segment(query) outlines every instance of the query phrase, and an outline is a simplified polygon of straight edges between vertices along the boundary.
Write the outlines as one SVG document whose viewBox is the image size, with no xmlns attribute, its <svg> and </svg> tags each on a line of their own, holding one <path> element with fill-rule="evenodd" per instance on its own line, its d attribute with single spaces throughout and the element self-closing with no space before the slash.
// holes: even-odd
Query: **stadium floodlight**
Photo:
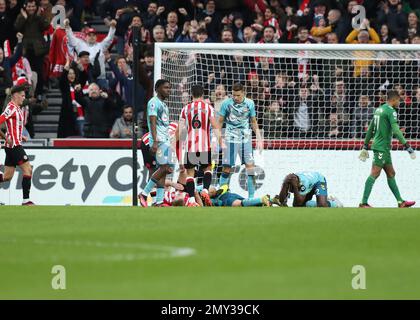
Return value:
<svg viewBox="0 0 420 320">
<path fill-rule="evenodd" d="M 190 88 L 195 83 L 204 84 L 206 97 L 211 101 L 217 113 L 223 99 L 230 94 L 233 83 L 242 82 L 245 86 L 247 96 L 255 101 L 259 126 L 263 129 L 266 149 L 309 150 L 319 150 L 322 158 L 322 150 L 342 150 L 351 151 L 360 150 L 365 132 L 376 107 L 385 102 L 387 89 L 399 90 L 402 100 L 398 111 L 400 124 L 406 137 L 414 147 L 420 147 L 420 45 L 326 44 L 254 44 L 192 43 L 155 43 L 155 60 L 154 79 L 164 78 L 172 82 L 172 94 L 168 101 L 171 120 L 178 120 L 181 108 L 189 99 Z M 347 180 L 351 179 L 350 170 L 358 170 L 360 165 L 352 159 L 340 163 L 340 167 L 334 169 L 347 171 Z M 313 159 L 311 168 L 304 168 L 324 171 L 328 169 L 321 159 Z M 400 174 L 399 179 L 403 185 L 411 177 Z"/>
</svg>

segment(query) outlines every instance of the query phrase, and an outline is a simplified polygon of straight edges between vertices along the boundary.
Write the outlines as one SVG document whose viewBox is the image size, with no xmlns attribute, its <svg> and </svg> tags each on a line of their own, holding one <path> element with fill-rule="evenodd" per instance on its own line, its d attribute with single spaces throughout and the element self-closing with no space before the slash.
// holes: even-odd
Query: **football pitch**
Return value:
<svg viewBox="0 0 420 320">
<path fill-rule="evenodd" d="M 420 209 L 363 209 L 273 208 L 180 208 L 78 207 L 0 207 L 0 299 L 268 299 L 420 299 Z M 366 289 L 354 290 L 352 280 L 361 273 L 352 273 L 352 268 L 357 265 L 364 266 Z M 51 271 L 56 264 L 65 267 L 65 289 L 54 290 L 51 285 L 57 275 L 64 276 L 62 271 L 56 274 Z"/>
</svg>

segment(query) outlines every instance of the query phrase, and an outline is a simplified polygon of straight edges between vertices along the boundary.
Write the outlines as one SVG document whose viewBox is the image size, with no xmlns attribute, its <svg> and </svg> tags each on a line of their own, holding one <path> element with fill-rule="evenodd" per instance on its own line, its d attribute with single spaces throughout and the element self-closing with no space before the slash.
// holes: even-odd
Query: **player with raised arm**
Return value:
<svg viewBox="0 0 420 320">
<path fill-rule="evenodd" d="M 30 199 L 30 193 L 32 173 L 32 167 L 26 154 L 22 146 L 22 141 L 27 141 L 26 137 L 22 135 L 24 126 L 24 115 L 21 107 L 25 99 L 25 91 L 27 86 L 26 82 L 13 86 L 11 90 L 11 99 L 0 118 L 0 125 L 6 121 L 7 130 L 5 148 L 6 157 L 5 162 L 5 168 L 4 173 L 0 173 L 0 183 L 9 181 L 13 178 L 17 165 L 21 168 L 23 175 L 22 183 L 23 197 L 22 205 L 28 206 L 35 205 Z"/>
<path fill-rule="evenodd" d="M 186 186 L 186 190 L 192 200 L 194 199 L 195 191 L 195 176 L 196 168 L 199 166 L 204 173 L 203 178 L 203 185 L 202 196 L 207 206 L 211 206 L 211 201 L 208 195 L 208 190 L 211 184 L 212 178 L 211 143 L 211 129 L 213 129 L 219 139 L 220 136 L 218 124 L 215 118 L 214 110 L 212 106 L 204 101 L 204 88 L 200 85 L 192 85 L 191 92 L 193 101 L 182 108 L 180 116 L 180 137 L 186 136 L 186 151 L 182 161 L 187 172 Z"/>
<path fill-rule="evenodd" d="M 229 184 L 231 170 L 235 163 L 238 152 L 241 159 L 241 163 L 246 165 L 247 179 L 248 199 L 254 198 L 255 188 L 255 163 L 253 155 L 252 142 L 252 133 L 250 124 L 256 135 L 258 148 L 261 152 L 263 148 L 263 143 L 256 117 L 256 113 L 254 101 L 245 97 L 244 86 L 240 83 L 235 83 L 232 88 L 232 97 L 223 101 L 219 113 L 219 126 L 221 129 L 226 122 L 226 127 L 224 137 L 226 144 L 221 140 L 220 144 L 223 150 L 223 168 L 219 183 L 221 187 L 227 188 Z"/>
<path fill-rule="evenodd" d="M 290 193 L 294 194 L 293 207 L 342 207 L 342 203 L 332 196 L 328 197 L 328 192 L 326 178 L 321 174 L 317 172 L 312 172 L 306 171 L 304 172 L 292 173 L 286 176 L 284 180 L 279 194 L 272 201 L 272 203 L 281 206 L 287 206 L 287 201 Z M 317 200 L 311 200 L 315 194 Z"/>
<path fill-rule="evenodd" d="M 373 138 L 372 149 L 374 154 L 372 167 L 370 176 L 366 179 L 362 201 L 358 207 L 369 208 L 368 200 L 374 184 L 383 169 L 387 176 L 388 185 L 396 199 L 400 208 L 415 206 L 415 201 L 406 201 L 402 199 L 395 178 L 395 171 L 392 163 L 391 154 L 391 147 L 392 135 L 396 136 L 399 141 L 404 147 L 412 159 L 416 158 L 415 152 L 405 139 L 400 129 L 398 124 L 396 108 L 398 107 L 401 99 L 398 92 L 394 90 L 390 90 L 387 95 L 387 102 L 376 109 L 372 120 L 367 131 L 363 147 L 360 154 L 359 159 L 364 162 L 369 156 L 368 149 L 370 140 Z"/>
<path fill-rule="evenodd" d="M 165 181 L 166 175 L 172 173 L 174 168 L 175 159 L 174 151 L 171 145 L 169 130 L 169 109 L 165 102 L 166 99 L 169 98 L 171 87 L 170 82 L 160 78 L 155 85 L 156 96 L 150 99 L 147 105 L 147 123 L 150 134 L 149 139 L 149 143 L 151 146 L 151 153 L 155 156 L 156 160 L 157 169 L 153 174 L 143 191 L 138 196 L 141 206 L 147 207 L 147 196 L 156 185 L 156 206 L 163 206 Z"/>
</svg>

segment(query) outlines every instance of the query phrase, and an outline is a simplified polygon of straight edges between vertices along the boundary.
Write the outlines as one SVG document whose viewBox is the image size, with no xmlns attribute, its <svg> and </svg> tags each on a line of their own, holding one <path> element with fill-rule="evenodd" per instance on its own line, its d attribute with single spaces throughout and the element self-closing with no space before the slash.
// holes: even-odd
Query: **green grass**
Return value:
<svg viewBox="0 0 420 320">
<path fill-rule="evenodd" d="M 0 299 L 34 298 L 65 299 L 75 298 L 140 299 L 337 299 L 420 298 L 420 209 L 375 209 L 369 210 L 349 209 L 237 208 L 154 208 L 145 209 L 121 207 L 0 207 Z M 353 290 L 351 284 L 352 277 L 351 270 L 353 265 L 363 265 L 366 269 L 367 290 Z M 52 265 L 63 265 L 66 269 L 66 290 L 52 290 Z M 195 254 L 182 257 L 170 257 L 172 250 L 162 249 L 156 245 L 195 249 Z"/>
</svg>

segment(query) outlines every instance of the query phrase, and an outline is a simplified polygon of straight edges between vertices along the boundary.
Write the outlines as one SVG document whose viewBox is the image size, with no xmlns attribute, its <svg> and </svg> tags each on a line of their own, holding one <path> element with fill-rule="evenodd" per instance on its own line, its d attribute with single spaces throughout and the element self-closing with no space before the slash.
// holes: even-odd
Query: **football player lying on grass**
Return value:
<svg viewBox="0 0 420 320">
<path fill-rule="evenodd" d="M 246 207 L 251 206 L 271 206 L 270 199 L 268 195 L 258 198 L 246 199 L 239 195 L 231 192 L 227 188 L 223 188 L 218 190 L 214 187 L 209 187 L 209 195 L 211 199 L 214 207 L 215 206 L 238 207 L 242 206 Z"/>
<path fill-rule="evenodd" d="M 294 197 L 293 203 L 293 207 L 342 207 L 343 205 L 339 200 L 332 196 L 328 197 L 327 184 L 325 177 L 321 174 L 317 172 L 301 172 L 297 173 L 291 173 L 285 177 L 280 193 L 272 201 L 272 203 L 281 206 L 287 206 L 287 201 L 289 197 L 289 193 L 293 193 Z M 317 200 L 311 200 L 315 194 Z"/>
<path fill-rule="evenodd" d="M 164 200 L 164 205 L 169 206 L 176 206 L 197 207 L 204 206 L 200 195 L 198 191 L 195 191 L 195 195 L 192 199 L 188 193 L 184 192 L 176 191 L 165 191 Z"/>
</svg>

